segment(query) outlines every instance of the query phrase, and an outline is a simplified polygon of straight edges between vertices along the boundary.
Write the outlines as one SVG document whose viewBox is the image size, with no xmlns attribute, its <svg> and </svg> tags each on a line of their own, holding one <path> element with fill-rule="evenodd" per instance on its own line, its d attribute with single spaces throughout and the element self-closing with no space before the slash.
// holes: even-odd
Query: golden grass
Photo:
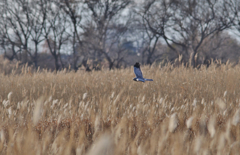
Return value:
<svg viewBox="0 0 240 155">
<path fill-rule="evenodd" d="M 198 70 L 181 67 L 175 68 L 169 66 L 161 68 L 144 66 L 142 70 L 146 78 L 153 78 L 154 82 L 138 83 L 133 81 L 134 74 L 132 68 L 121 70 L 94 72 L 88 73 L 81 71 L 76 73 L 64 71 L 53 73 L 45 71 L 32 73 L 25 67 L 20 74 L 0 75 L 0 154 L 45 154 L 85 154 L 89 155 L 100 154 L 120 154 L 124 155 L 167 154 L 238 154 L 240 146 L 240 66 L 232 68 L 228 65 L 217 66 L 213 65 L 207 69 L 203 67 Z"/>
</svg>

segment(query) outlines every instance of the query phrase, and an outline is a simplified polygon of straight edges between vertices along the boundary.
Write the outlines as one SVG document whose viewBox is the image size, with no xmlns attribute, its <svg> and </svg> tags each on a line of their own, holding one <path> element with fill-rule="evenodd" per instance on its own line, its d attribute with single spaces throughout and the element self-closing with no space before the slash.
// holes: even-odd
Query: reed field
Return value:
<svg viewBox="0 0 240 155">
<path fill-rule="evenodd" d="M 9 74 L 0 73 L 0 154 L 37 155 L 69 155 L 149 155 L 175 155 L 196 154 L 211 155 L 215 154 L 222 155 L 235 155 L 240 153 L 240 66 L 233 67 L 229 64 L 224 65 L 212 65 L 208 68 L 204 67 L 198 69 L 186 68 L 182 66 L 176 67 L 169 65 L 165 67 L 151 66 L 143 66 L 142 71 L 145 78 L 153 78 L 153 82 L 140 83 L 132 80 L 135 76 L 132 68 L 117 70 L 108 70 L 87 72 L 83 71 L 71 72 L 64 70 L 56 73 L 47 71 L 40 71 L 32 72 L 26 67 L 22 69 L 20 73 L 13 71 Z"/>
</svg>

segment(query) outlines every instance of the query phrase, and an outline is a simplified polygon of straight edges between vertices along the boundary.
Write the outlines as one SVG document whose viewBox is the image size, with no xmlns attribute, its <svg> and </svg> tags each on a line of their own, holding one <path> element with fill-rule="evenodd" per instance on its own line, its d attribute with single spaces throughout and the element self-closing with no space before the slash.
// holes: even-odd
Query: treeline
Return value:
<svg viewBox="0 0 240 155">
<path fill-rule="evenodd" d="M 240 55 L 240 48 L 236 40 L 230 38 L 226 31 L 230 29 L 234 32 L 239 31 L 239 8 L 240 0 L 148 0 L 144 1 L 132 0 L 1 0 L 0 5 L 0 50 L 3 54 L 5 59 L 19 61 L 21 65 L 28 63 L 36 68 L 48 64 L 53 64 L 55 69 L 70 68 L 76 70 L 80 67 L 84 67 L 86 70 L 99 69 L 104 66 L 110 69 L 125 67 L 139 61 L 143 64 L 152 64 L 155 62 L 173 62 L 177 59 L 182 63 L 196 67 L 202 64 L 208 64 L 215 60 L 219 60 L 225 62 L 229 60 L 237 63 Z"/>
</svg>

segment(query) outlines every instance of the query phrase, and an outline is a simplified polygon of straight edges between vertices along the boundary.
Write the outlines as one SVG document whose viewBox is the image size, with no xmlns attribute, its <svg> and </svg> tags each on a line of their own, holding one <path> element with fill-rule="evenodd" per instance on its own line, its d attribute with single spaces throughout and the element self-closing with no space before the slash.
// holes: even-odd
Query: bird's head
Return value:
<svg viewBox="0 0 240 155">
<path fill-rule="evenodd" d="M 134 66 L 134 67 L 139 68 L 140 68 L 140 65 L 137 61 Z"/>
</svg>

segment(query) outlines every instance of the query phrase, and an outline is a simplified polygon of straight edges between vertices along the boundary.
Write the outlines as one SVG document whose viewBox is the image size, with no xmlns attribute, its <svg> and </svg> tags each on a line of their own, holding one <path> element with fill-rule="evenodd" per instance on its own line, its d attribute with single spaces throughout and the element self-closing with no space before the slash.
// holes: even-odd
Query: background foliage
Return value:
<svg viewBox="0 0 240 155">
<path fill-rule="evenodd" d="M 179 1 L 171 0 L 151 0 L 145 1 L 123 0 L 44 0 L 1 0 L 0 7 L 2 11 L 0 18 L 0 50 L 5 59 L 20 61 L 19 65 L 23 65 L 27 63 L 37 69 L 38 67 L 56 70 L 67 68 L 77 70 L 81 67 L 86 70 L 98 70 L 102 68 L 124 68 L 138 61 L 142 63 L 151 65 L 155 62 L 173 62 L 177 58 L 182 57 L 181 62 L 188 66 L 197 67 L 202 64 L 208 65 L 214 60 L 220 60 L 225 64 L 228 60 L 234 63 L 238 63 L 239 59 L 239 46 L 237 41 L 233 39 L 238 37 L 239 25 L 239 0 L 183 0 Z M 228 35 L 228 31 L 232 33 L 232 38 Z"/>
</svg>

